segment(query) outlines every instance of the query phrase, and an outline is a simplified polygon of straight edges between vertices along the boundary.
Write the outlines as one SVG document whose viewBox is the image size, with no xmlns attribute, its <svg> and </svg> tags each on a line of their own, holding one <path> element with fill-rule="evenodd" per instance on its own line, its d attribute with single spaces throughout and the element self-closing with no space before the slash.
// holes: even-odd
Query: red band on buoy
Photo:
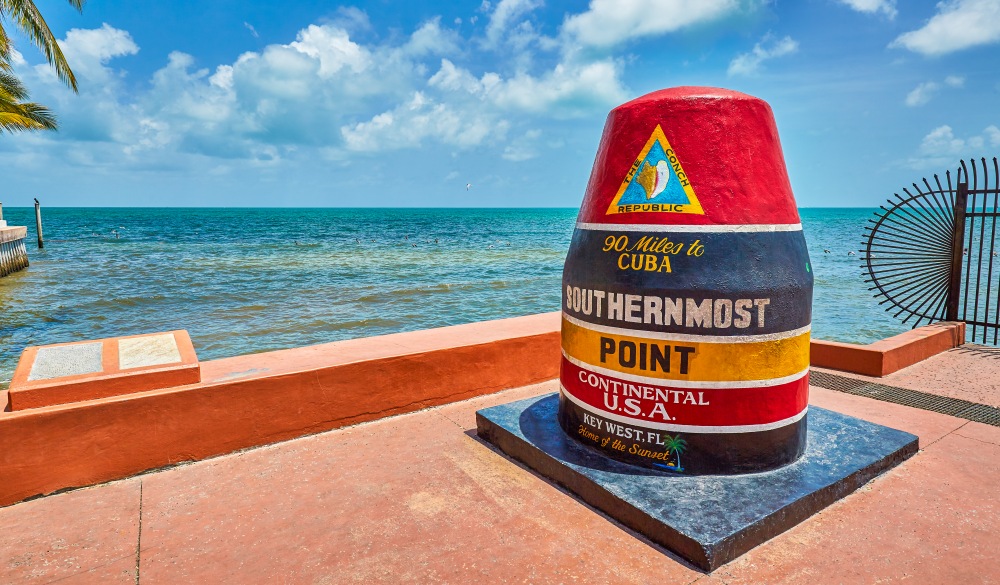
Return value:
<svg viewBox="0 0 1000 585">
<path fill-rule="evenodd" d="M 582 368 L 568 361 L 563 357 L 561 380 L 566 390 L 577 400 L 599 414 L 621 416 L 634 421 L 674 427 L 690 427 L 689 432 L 723 432 L 734 427 L 757 427 L 785 421 L 802 413 L 807 408 L 808 394 L 808 374 L 794 380 L 769 386 L 712 388 L 700 387 L 676 387 L 648 382 L 631 381 Z"/>
</svg>

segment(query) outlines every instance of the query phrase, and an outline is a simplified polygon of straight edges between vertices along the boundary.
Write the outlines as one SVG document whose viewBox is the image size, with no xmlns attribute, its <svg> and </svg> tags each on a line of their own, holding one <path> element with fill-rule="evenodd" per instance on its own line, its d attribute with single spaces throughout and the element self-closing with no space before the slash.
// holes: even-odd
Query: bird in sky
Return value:
<svg viewBox="0 0 1000 585">
<path fill-rule="evenodd" d="M 467 192 L 468 191 L 471 189 L 472 185 L 471 183 L 467 183 L 466 188 Z"/>
</svg>

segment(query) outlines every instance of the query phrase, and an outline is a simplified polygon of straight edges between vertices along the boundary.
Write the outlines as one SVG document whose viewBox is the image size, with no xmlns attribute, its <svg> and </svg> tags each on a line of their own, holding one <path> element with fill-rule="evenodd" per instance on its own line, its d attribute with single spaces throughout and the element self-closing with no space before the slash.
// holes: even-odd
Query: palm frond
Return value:
<svg viewBox="0 0 1000 585">
<path fill-rule="evenodd" d="M 55 70 L 58 77 L 77 92 L 77 85 L 75 77 L 66 60 L 53 34 L 32 0 L 0 0 L 0 17 L 6 15 L 43 53 L 50 64 Z M 79 3 L 82 8 L 82 0 L 70 0 L 71 4 Z"/>
<path fill-rule="evenodd" d="M 39 130 L 55 130 L 57 126 L 56 118 L 50 110 L 42 105 L 26 101 L 29 97 L 29 93 L 19 78 L 10 72 L 8 60 L 0 56 L 0 64 L 6 65 L 0 68 L 0 133 Z"/>
<path fill-rule="evenodd" d="M 19 102 L 28 99 L 28 92 L 20 80 L 13 74 L 0 70 L 0 100 L 5 100 L 13 102 Z"/>
<path fill-rule="evenodd" d="M 39 125 L 41 129 L 50 130 L 57 130 L 57 119 L 54 113 L 50 109 L 43 105 L 30 102 L 18 104 L 21 112 L 24 117 Z"/>
<path fill-rule="evenodd" d="M 3 27 L 2 19 L 0 19 L 0 61 L 5 61 L 9 60 L 10 54 L 13 47 L 7 34 Z M 0 12 L 0 16 L 2 16 L 2 12 Z"/>
<path fill-rule="evenodd" d="M 40 104 L 29 103 L 15 104 L 9 108 L 0 101 L 0 133 L 5 132 L 11 133 L 16 132 L 42 130 L 55 130 L 57 126 L 56 118 L 52 112 Z"/>
</svg>

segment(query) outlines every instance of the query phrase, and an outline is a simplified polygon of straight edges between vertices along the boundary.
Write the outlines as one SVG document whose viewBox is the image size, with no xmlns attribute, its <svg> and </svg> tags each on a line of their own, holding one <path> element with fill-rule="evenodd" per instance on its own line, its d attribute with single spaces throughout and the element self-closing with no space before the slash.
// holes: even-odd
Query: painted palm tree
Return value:
<svg viewBox="0 0 1000 585">
<path fill-rule="evenodd" d="M 678 435 L 671 437 L 670 435 L 666 435 L 665 443 L 664 446 L 669 453 L 673 453 L 676 457 L 676 466 L 678 470 L 682 470 L 680 455 L 687 447 L 687 442 Z"/>
<path fill-rule="evenodd" d="M 54 68 L 58 78 L 77 92 L 77 81 L 54 36 L 32 0 L 0 0 L 0 132 L 49 129 L 56 129 L 55 117 L 43 106 L 26 101 L 28 94 L 24 86 L 14 74 L 11 65 L 14 46 L 3 25 L 10 23 L 22 32 L 45 56 L 49 64 Z M 84 0 L 67 0 L 76 10 L 82 10 Z"/>
</svg>

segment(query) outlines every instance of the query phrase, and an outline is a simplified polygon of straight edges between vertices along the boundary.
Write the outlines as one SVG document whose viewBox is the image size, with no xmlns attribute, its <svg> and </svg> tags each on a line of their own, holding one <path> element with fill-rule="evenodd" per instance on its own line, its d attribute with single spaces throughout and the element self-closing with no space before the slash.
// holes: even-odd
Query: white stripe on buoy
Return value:
<svg viewBox="0 0 1000 585">
<path fill-rule="evenodd" d="M 758 224 L 736 225 L 678 225 L 656 224 L 606 224 L 579 222 L 575 225 L 577 229 L 600 231 L 651 232 L 709 232 L 724 233 L 787 232 L 802 231 L 801 223 L 795 224 Z"/>
</svg>

